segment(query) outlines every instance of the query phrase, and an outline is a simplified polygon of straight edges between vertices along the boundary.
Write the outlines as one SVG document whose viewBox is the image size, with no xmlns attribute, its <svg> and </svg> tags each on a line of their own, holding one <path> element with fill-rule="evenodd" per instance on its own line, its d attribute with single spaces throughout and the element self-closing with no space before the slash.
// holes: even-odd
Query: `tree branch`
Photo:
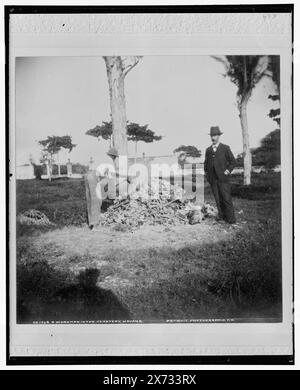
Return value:
<svg viewBox="0 0 300 390">
<path fill-rule="evenodd" d="M 124 79 L 128 73 L 139 63 L 142 57 L 143 56 L 135 56 L 134 59 L 134 63 L 132 64 L 130 64 L 123 68 L 123 73 Z M 122 64 L 124 64 L 124 60 L 122 60 Z"/>
<path fill-rule="evenodd" d="M 217 61 L 223 64 L 225 68 L 226 72 L 228 72 L 230 68 L 230 64 L 226 57 L 227 56 L 223 56 L 213 55 L 211 57 Z"/>
<path fill-rule="evenodd" d="M 253 71 L 253 76 L 252 78 L 253 86 L 264 76 L 269 74 L 265 71 L 267 71 L 269 63 L 269 56 L 265 55 L 267 56 L 262 56 L 260 57 L 256 66 Z"/>
</svg>

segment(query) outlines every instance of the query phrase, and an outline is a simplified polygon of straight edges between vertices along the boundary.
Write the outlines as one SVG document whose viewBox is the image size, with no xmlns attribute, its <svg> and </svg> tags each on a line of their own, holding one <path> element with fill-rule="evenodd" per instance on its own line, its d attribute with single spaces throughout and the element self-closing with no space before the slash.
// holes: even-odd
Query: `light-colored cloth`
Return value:
<svg viewBox="0 0 300 390">
<path fill-rule="evenodd" d="M 85 183 L 86 195 L 87 207 L 88 221 L 88 225 L 91 227 L 98 223 L 101 214 L 101 210 L 102 200 L 98 198 L 96 191 L 97 184 L 97 180 L 96 171 L 89 171 L 85 176 Z"/>
<path fill-rule="evenodd" d="M 213 151 L 216 152 L 217 149 L 220 143 L 219 141 L 218 143 L 214 144 L 212 144 Z"/>
<path fill-rule="evenodd" d="M 99 181 L 98 182 L 96 189 L 97 198 L 102 200 L 107 199 L 115 199 L 121 197 L 126 197 L 128 193 L 128 182 L 127 177 L 117 176 L 119 175 L 113 174 L 109 177 L 101 177 Z"/>
</svg>

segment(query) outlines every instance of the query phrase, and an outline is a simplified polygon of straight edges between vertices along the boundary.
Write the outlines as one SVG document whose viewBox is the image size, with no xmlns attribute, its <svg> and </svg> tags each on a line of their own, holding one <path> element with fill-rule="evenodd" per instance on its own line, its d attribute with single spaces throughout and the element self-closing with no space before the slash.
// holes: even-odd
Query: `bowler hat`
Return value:
<svg viewBox="0 0 300 390">
<path fill-rule="evenodd" d="M 210 129 L 210 136 L 220 135 L 223 134 L 220 130 L 219 126 L 212 126 Z"/>
<path fill-rule="evenodd" d="M 112 157 L 117 157 L 119 156 L 118 152 L 116 148 L 112 147 L 112 149 L 111 147 L 107 153 L 107 155 L 111 156 Z"/>
</svg>

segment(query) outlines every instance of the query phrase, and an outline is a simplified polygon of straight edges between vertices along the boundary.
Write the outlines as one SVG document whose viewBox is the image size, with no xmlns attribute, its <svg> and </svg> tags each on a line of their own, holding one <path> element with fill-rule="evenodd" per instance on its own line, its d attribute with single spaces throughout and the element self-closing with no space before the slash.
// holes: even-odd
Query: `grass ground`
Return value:
<svg viewBox="0 0 300 390">
<path fill-rule="evenodd" d="M 93 232 L 86 227 L 85 194 L 83 181 L 67 179 L 48 182 L 35 180 L 19 181 L 17 185 L 17 208 L 19 212 L 34 208 L 43 212 L 57 225 L 47 228 L 17 226 L 17 270 L 18 322 L 25 322 L 53 320 L 138 320 L 149 321 L 234 318 L 244 321 L 281 321 L 281 239 L 280 174 L 254 175 L 252 187 L 244 188 L 241 177 L 233 178 L 232 189 L 239 227 L 231 229 L 228 225 L 209 220 L 197 225 L 184 225 L 168 227 L 158 226 L 144 227 L 134 232 L 122 232 L 103 227 Z M 206 184 L 205 199 L 213 204 L 212 194 Z"/>
</svg>

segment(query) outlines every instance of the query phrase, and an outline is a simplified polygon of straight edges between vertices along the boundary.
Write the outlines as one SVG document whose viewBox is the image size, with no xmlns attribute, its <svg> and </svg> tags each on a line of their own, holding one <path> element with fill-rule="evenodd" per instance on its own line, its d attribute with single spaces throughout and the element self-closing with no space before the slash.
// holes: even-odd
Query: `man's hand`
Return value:
<svg viewBox="0 0 300 390">
<path fill-rule="evenodd" d="M 224 173 L 226 176 L 230 174 L 229 170 L 227 168 Z"/>
</svg>

